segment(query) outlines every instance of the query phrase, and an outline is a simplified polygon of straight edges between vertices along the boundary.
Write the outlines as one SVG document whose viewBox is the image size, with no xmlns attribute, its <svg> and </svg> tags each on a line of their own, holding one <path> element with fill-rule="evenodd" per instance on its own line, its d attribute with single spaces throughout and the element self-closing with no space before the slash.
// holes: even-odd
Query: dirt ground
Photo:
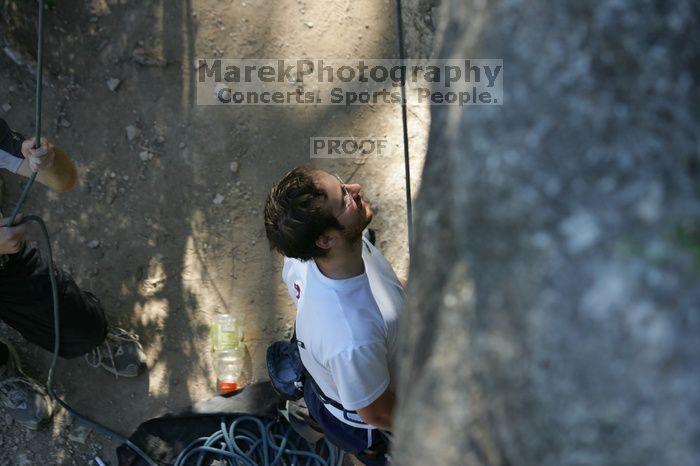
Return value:
<svg viewBox="0 0 700 466">
<path fill-rule="evenodd" d="M 250 358 L 247 369 L 251 381 L 265 379 L 264 356 L 268 342 L 287 336 L 295 312 L 280 279 L 281 257 L 270 252 L 263 232 L 262 209 L 267 190 L 287 170 L 299 164 L 314 165 L 361 183 L 377 214 L 372 226 L 378 231 L 378 244 L 400 275 L 406 276 L 408 261 L 400 106 L 353 107 L 297 106 L 200 107 L 196 105 L 194 58 L 254 58 L 303 57 L 317 58 L 396 57 L 394 3 L 384 0 L 352 0 L 308 1 L 290 0 L 104 1 L 60 2 L 46 15 L 47 83 L 44 93 L 43 133 L 72 156 L 79 168 L 80 184 L 71 192 L 58 196 L 37 185 L 23 211 L 40 215 L 49 227 L 57 266 L 69 269 L 80 285 L 101 297 L 111 322 L 139 333 L 148 357 L 149 372 L 137 378 L 116 380 L 110 374 L 90 367 L 82 358 L 58 362 L 57 391 L 79 411 L 127 436 L 147 419 L 180 411 L 215 395 L 215 379 L 209 351 L 209 324 L 212 314 L 228 312 L 242 318 Z M 115 447 L 120 443 L 87 429 L 58 409 L 51 424 L 38 432 L 25 431 L 0 412 L 0 465 L 93 464 L 97 454 L 108 464 L 116 465 Z M 34 77 L 5 54 L 0 54 L 0 114 L 14 129 L 33 135 Z M 386 158 L 364 160 L 310 160 L 310 136 L 384 136 L 392 149 Z M 428 110 L 414 107 L 409 112 L 413 194 L 417 192 L 427 138 Z M 0 334 L 14 342 L 29 373 L 44 382 L 51 355 L 28 344 L 13 330 L 2 324 Z M 150 47 L 168 61 L 166 67 L 146 67 L 130 59 L 136 47 Z M 14 205 L 22 179 L 4 172 L 5 194 L 2 205 L 6 213 Z M 141 132 L 129 141 L 125 128 L 131 125 Z M 108 79 L 121 80 L 115 92 L 108 88 Z M 139 154 L 147 150 L 154 156 L 143 161 Z M 231 171 L 231 162 L 238 162 L 237 173 Z"/>
</svg>

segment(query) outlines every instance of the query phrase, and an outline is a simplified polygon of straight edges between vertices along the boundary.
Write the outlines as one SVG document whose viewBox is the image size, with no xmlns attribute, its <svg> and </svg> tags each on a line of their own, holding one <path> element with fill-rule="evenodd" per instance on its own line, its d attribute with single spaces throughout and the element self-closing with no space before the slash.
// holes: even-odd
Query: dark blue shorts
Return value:
<svg viewBox="0 0 700 466">
<path fill-rule="evenodd" d="M 383 466 L 388 463 L 383 454 L 376 458 L 369 458 L 362 453 L 367 449 L 387 451 L 388 447 L 385 437 L 376 429 L 366 429 L 353 427 L 339 420 L 324 407 L 323 403 L 315 393 L 310 383 L 304 383 L 304 398 L 311 417 L 318 423 L 329 441 L 339 448 L 356 456 L 367 466 Z"/>
</svg>

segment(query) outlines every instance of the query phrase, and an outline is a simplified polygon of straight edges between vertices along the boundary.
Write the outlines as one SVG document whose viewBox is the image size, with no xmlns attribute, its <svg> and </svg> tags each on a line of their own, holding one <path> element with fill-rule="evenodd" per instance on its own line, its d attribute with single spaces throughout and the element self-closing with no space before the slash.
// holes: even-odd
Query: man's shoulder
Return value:
<svg viewBox="0 0 700 466">
<path fill-rule="evenodd" d="M 284 256 L 283 259 L 283 278 L 287 274 L 292 271 L 296 271 L 304 269 L 308 266 L 308 262 L 302 261 L 301 260 Z"/>
</svg>

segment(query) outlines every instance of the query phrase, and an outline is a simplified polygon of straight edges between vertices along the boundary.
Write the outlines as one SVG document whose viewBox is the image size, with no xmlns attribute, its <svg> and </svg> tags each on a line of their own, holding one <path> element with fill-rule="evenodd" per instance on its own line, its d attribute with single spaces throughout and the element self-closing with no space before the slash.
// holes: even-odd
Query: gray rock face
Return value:
<svg viewBox="0 0 700 466">
<path fill-rule="evenodd" d="M 404 45 L 406 58 L 417 59 L 431 56 L 433 49 L 434 35 L 437 25 L 439 13 L 440 0 L 402 0 L 402 17 L 403 31 L 405 39 Z M 395 18 L 390 20 L 394 22 Z"/>
<path fill-rule="evenodd" d="M 397 465 L 640 466 L 700 466 L 700 35 L 700 4 L 693 1 L 497 1 L 444 1 L 439 57 L 504 58 L 504 105 L 499 107 L 433 107 L 429 150 L 415 212 L 417 240 L 411 267 L 408 316 L 402 323 L 402 359 L 394 461 Z"/>
</svg>

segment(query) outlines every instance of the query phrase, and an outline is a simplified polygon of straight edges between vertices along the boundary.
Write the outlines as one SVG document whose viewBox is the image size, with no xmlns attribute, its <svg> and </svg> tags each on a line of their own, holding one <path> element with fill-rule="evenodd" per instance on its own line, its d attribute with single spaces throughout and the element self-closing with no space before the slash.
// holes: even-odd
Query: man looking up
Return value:
<svg viewBox="0 0 700 466">
<path fill-rule="evenodd" d="M 323 171 L 300 167 L 286 174 L 270 192 L 265 204 L 265 229 L 271 247 L 284 255 L 283 279 L 297 307 L 296 336 L 302 362 L 315 383 L 304 383 L 304 397 L 311 415 L 321 427 L 329 440 L 340 448 L 355 455 L 367 465 L 385 465 L 386 440 L 379 430 L 390 431 L 392 427 L 395 399 L 397 338 L 398 320 L 405 307 L 405 296 L 401 283 L 385 258 L 362 234 L 374 215 L 368 202 L 362 198 L 360 185 L 345 183 L 339 178 Z"/>
</svg>

